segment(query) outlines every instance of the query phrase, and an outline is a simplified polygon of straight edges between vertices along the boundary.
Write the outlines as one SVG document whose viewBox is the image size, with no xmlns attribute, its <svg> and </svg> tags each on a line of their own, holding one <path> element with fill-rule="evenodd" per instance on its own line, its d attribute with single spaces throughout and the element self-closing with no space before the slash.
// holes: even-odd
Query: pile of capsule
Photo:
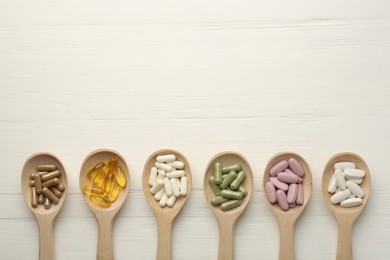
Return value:
<svg viewBox="0 0 390 260">
<path fill-rule="evenodd" d="M 92 185 L 85 185 L 82 189 L 82 191 L 95 205 L 106 208 L 110 207 L 113 202 L 115 202 L 121 190 L 125 188 L 127 183 L 126 176 L 123 168 L 118 164 L 118 159 L 114 157 L 108 163 L 100 162 L 90 169 L 87 174 L 87 178 L 92 181 Z"/>
<path fill-rule="evenodd" d="M 62 195 L 65 190 L 65 186 L 60 181 L 61 176 L 61 172 L 56 165 L 36 165 L 37 172 L 30 174 L 30 181 L 29 185 L 32 189 L 31 206 L 36 209 L 40 205 L 44 205 L 44 208 L 49 209 L 52 204 L 58 204 Z"/>
<path fill-rule="evenodd" d="M 154 196 L 155 200 L 159 202 L 160 207 L 173 207 L 177 199 L 181 196 L 187 196 L 187 178 L 185 175 L 185 166 L 184 162 L 178 161 L 176 160 L 176 156 L 173 154 L 168 154 L 166 155 L 161 155 L 156 157 L 155 167 L 152 167 L 148 182 L 149 186 L 151 186 L 150 191 Z"/>
<path fill-rule="evenodd" d="M 273 203 L 277 202 L 279 206 L 282 210 L 286 211 L 290 208 L 293 208 L 297 205 L 303 205 L 304 201 L 304 195 L 302 183 L 305 172 L 303 167 L 294 157 L 289 159 L 280 161 L 271 168 L 269 173 L 270 177 L 268 182 L 266 182 L 265 188 L 267 197 L 269 202 L 273 204 Z"/>
<path fill-rule="evenodd" d="M 340 203 L 340 207 L 351 207 L 358 206 L 362 204 L 362 197 L 364 197 L 364 193 L 363 189 L 359 186 L 362 182 L 365 175 L 364 171 L 360 169 L 356 169 L 356 165 L 352 162 L 339 162 L 334 164 L 334 173 L 330 180 L 328 187 L 328 192 L 333 194 L 331 198 L 332 204 L 336 204 Z"/>
<path fill-rule="evenodd" d="M 234 208 L 239 206 L 242 202 L 242 198 L 246 196 L 247 192 L 241 184 L 245 180 L 246 174 L 242 169 L 241 164 L 236 164 L 228 166 L 222 167 L 221 163 L 216 162 L 213 167 L 213 175 L 209 179 L 209 183 L 213 191 L 216 196 L 210 200 L 211 205 L 215 206 L 219 206 L 222 211 L 226 211 Z"/>
</svg>

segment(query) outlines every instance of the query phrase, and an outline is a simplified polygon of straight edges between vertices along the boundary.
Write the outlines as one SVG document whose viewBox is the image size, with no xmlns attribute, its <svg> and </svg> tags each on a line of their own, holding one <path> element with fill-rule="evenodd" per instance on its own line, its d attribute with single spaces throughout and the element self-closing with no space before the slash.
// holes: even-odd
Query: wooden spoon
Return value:
<svg viewBox="0 0 390 260">
<path fill-rule="evenodd" d="M 48 153 L 35 153 L 27 159 L 23 167 L 21 179 L 21 184 L 22 190 L 26 203 L 33 213 L 37 220 L 39 228 L 40 239 L 39 240 L 39 260 L 55 260 L 53 237 L 53 224 L 56 217 L 63 205 L 67 194 L 68 187 L 65 169 L 60 161 L 55 155 Z M 57 205 L 53 204 L 49 209 L 45 209 L 42 204 L 35 209 L 31 205 L 32 190 L 29 185 L 30 177 L 31 173 L 37 172 L 36 167 L 40 164 L 55 164 L 62 174 L 60 179 L 65 188 L 65 190 Z"/>
<path fill-rule="evenodd" d="M 218 260 L 234 260 L 234 230 L 236 222 L 247 206 L 251 197 L 253 189 L 253 174 L 251 169 L 249 163 L 244 156 L 238 153 L 229 151 L 230 152 L 221 152 L 214 156 L 208 163 L 204 176 L 203 187 L 206 200 L 213 213 L 217 219 L 219 228 L 219 247 Z M 242 184 L 248 193 L 243 199 L 242 203 L 240 206 L 224 212 L 219 207 L 211 205 L 210 200 L 216 196 L 209 185 L 209 179 L 213 174 L 213 167 L 216 162 L 222 163 L 222 167 L 240 163 L 243 171 L 246 172 L 246 177 Z"/>
<path fill-rule="evenodd" d="M 161 149 L 150 155 L 145 164 L 143 172 L 142 181 L 143 190 L 146 198 L 150 206 L 156 217 L 158 226 L 158 238 L 157 253 L 156 260 L 168 260 L 172 259 L 171 246 L 172 223 L 177 215 L 183 207 L 190 193 L 192 184 L 192 175 L 190 165 L 188 161 L 183 154 L 175 150 L 169 149 Z M 154 166 L 156 161 L 156 157 L 160 155 L 165 155 L 168 154 L 176 154 L 176 160 L 184 162 L 185 175 L 187 178 L 187 196 L 179 196 L 172 208 L 166 207 L 162 208 L 159 206 L 159 202 L 154 199 L 154 195 L 150 191 L 150 187 L 148 183 L 151 170 Z"/>
<path fill-rule="evenodd" d="M 312 189 L 312 175 L 309 167 L 306 161 L 299 154 L 291 152 L 282 152 L 275 155 L 269 160 L 264 173 L 263 178 L 263 192 L 265 196 L 267 202 L 278 222 L 279 226 L 279 237 L 280 242 L 279 251 L 279 260 L 291 260 L 295 259 L 293 234 L 295 222 L 299 217 L 303 211 L 310 197 Z M 284 211 L 279 207 L 277 203 L 272 204 L 268 201 L 265 190 L 265 185 L 267 181 L 268 183 L 270 177 L 269 173 L 271 168 L 280 161 L 289 159 L 294 158 L 300 162 L 304 169 L 305 173 L 303 179 L 304 201 L 303 205 L 297 206 L 295 208 L 291 208 L 286 211 Z"/>
<path fill-rule="evenodd" d="M 92 152 L 86 157 L 81 167 L 79 179 L 80 190 L 87 205 L 95 215 L 98 225 L 98 233 L 97 260 L 113 260 L 112 231 L 112 226 L 114 218 L 123 205 L 127 197 L 130 185 L 130 175 L 124 158 L 116 151 L 105 149 L 100 149 Z M 86 185 L 91 185 L 92 181 L 87 178 L 87 172 L 99 162 L 103 162 L 107 163 L 112 158 L 118 158 L 118 163 L 123 169 L 126 175 L 127 183 L 125 188 L 121 190 L 116 201 L 112 203 L 110 207 L 106 208 L 100 207 L 91 202 L 88 196 L 87 196 L 82 192 L 82 188 Z"/>
<path fill-rule="evenodd" d="M 332 212 L 338 224 L 337 260 L 352 260 L 352 240 L 351 236 L 353 224 L 364 208 L 368 199 L 371 187 L 371 177 L 369 169 L 364 160 L 358 154 L 347 152 L 343 152 L 335 155 L 330 158 L 325 166 L 322 178 L 322 191 L 327 205 Z M 365 195 L 362 199 L 363 201 L 362 205 L 349 208 L 342 208 L 339 204 L 335 205 L 331 203 L 330 198 L 333 194 L 328 192 L 328 184 L 334 172 L 334 164 L 338 162 L 345 162 L 354 162 L 357 168 L 362 170 L 365 172 L 365 176 L 360 186 L 364 191 Z"/>
</svg>

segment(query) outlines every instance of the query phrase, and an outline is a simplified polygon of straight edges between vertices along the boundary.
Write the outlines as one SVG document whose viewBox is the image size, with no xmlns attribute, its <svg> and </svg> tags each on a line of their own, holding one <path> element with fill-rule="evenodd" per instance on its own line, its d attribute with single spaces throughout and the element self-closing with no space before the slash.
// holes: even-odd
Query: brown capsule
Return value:
<svg viewBox="0 0 390 260">
<path fill-rule="evenodd" d="M 62 194 L 61 190 L 60 192 L 56 187 L 51 187 L 50 190 L 59 198 L 61 198 Z"/>
<path fill-rule="evenodd" d="M 52 203 L 57 205 L 59 203 L 59 199 L 49 188 L 45 187 L 42 190 L 42 192 Z"/>
<path fill-rule="evenodd" d="M 35 174 L 34 180 L 35 182 L 35 186 L 36 192 L 37 194 L 41 194 L 42 190 L 42 186 L 41 179 L 39 174 Z"/>
<path fill-rule="evenodd" d="M 51 201 L 46 197 L 45 196 L 44 202 L 44 206 L 47 210 L 48 209 L 51 207 Z"/>
<path fill-rule="evenodd" d="M 41 180 L 44 182 L 54 178 L 59 177 L 61 176 L 61 172 L 58 170 L 53 171 L 48 173 L 46 173 L 41 176 Z"/>
<path fill-rule="evenodd" d="M 44 204 L 44 200 L 45 198 L 43 194 L 39 194 L 41 195 L 38 195 L 38 203 L 39 205 L 43 205 Z"/>
<path fill-rule="evenodd" d="M 37 173 L 31 173 L 30 175 L 30 179 L 33 180 L 35 179 L 35 174 Z"/>
<path fill-rule="evenodd" d="M 31 187 L 35 187 L 35 180 L 30 180 L 29 183 L 30 188 Z"/>
<path fill-rule="evenodd" d="M 37 168 L 38 171 L 55 171 L 57 169 L 56 165 L 48 164 L 50 165 L 38 165 Z"/>
<path fill-rule="evenodd" d="M 56 187 L 59 191 L 64 192 L 65 191 L 65 187 L 62 183 L 61 180 L 57 185 Z"/>
<path fill-rule="evenodd" d="M 42 187 L 51 187 L 57 185 L 59 183 L 59 179 L 58 178 L 54 178 L 52 179 L 51 179 L 42 183 Z"/>
<path fill-rule="evenodd" d="M 31 204 L 33 208 L 36 208 L 38 206 L 38 202 L 37 198 L 36 189 L 34 186 L 32 189 Z"/>
</svg>

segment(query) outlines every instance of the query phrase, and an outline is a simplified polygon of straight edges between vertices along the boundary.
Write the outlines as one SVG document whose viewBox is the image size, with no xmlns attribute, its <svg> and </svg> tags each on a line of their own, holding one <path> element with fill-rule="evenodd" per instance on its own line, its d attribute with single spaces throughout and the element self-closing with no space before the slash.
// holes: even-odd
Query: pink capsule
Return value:
<svg viewBox="0 0 390 260">
<path fill-rule="evenodd" d="M 292 183 L 297 183 L 299 181 L 299 177 L 296 175 L 290 174 L 285 172 L 281 172 L 277 175 L 277 179 L 282 182 L 291 184 Z"/>
<path fill-rule="evenodd" d="M 288 161 L 289 168 L 297 175 L 300 177 L 303 177 L 305 172 L 303 166 L 294 158 L 290 158 Z"/>
<path fill-rule="evenodd" d="M 288 189 L 288 184 L 282 182 L 277 179 L 277 177 L 270 177 L 270 181 L 275 187 L 284 191 L 287 191 Z"/>
<path fill-rule="evenodd" d="M 298 193 L 296 201 L 297 206 L 298 205 L 303 205 L 304 201 L 304 193 L 302 184 L 298 184 Z"/>
<path fill-rule="evenodd" d="M 265 186 L 266 191 L 266 195 L 270 203 L 272 203 L 272 204 L 276 202 L 276 191 L 275 187 L 271 182 L 267 182 Z"/>
<path fill-rule="evenodd" d="M 279 162 L 273 166 L 270 170 L 270 176 L 275 177 L 278 173 L 284 171 L 288 166 L 288 164 L 287 160 L 283 160 Z"/>
<path fill-rule="evenodd" d="M 287 195 L 287 200 L 288 204 L 292 204 L 296 202 L 297 197 L 298 193 L 298 185 L 296 184 L 291 184 L 289 187 L 289 189 Z"/>
<path fill-rule="evenodd" d="M 279 190 L 276 192 L 276 196 L 279 207 L 283 210 L 286 211 L 289 209 L 289 205 L 288 205 L 285 192 L 283 190 Z"/>
</svg>

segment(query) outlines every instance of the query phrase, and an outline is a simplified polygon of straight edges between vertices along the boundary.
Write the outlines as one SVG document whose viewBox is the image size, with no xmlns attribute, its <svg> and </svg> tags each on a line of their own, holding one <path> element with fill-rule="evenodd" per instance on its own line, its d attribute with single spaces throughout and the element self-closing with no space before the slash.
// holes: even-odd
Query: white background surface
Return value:
<svg viewBox="0 0 390 260">
<path fill-rule="evenodd" d="M 254 193 L 248 208 L 236 226 L 235 247 L 236 259 L 278 259 L 278 226 L 264 199 L 261 180 L 267 160 L 277 152 L 287 150 L 298 152 L 307 159 L 313 173 L 313 194 L 295 229 L 296 259 L 335 259 L 337 226 L 320 193 L 322 170 L 327 160 L 339 151 L 355 151 L 365 159 L 372 172 L 372 192 L 366 208 L 354 226 L 353 235 L 354 259 L 389 259 L 390 176 L 388 172 L 390 137 L 390 7 L 389 1 L 188 1 L 74 1 L 34 1 L 0 0 L 0 155 L 1 171 L 0 194 L 0 259 L 38 259 L 38 231 L 36 222 L 23 200 L 20 185 L 20 173 L 25 159 L 34 152 L 49 151 L 60 157 L 66 167 L 70 188 L 66 202 L 54 226 L 56 259 L 95 259 L 97 234 L 95 219 L 81 197 L 78 184 L 79 169 L 85 156 L 96 148 L 109 148 L 117 150 L 126 158 L 131 174 L 131 186 L 128 198 L 114 225 L 114 247 L 116 259 L 155 259 L 157 224 L 141 190 L 141 175 L 145 160 L 154 151 L 161 148 L 175 148 L 186 155 L 193 171 L 193 189 L 185 207 L 176 220 L 173 230 L 173 258 L 177 260 L 216 259 L 218 240 L 217 223 L 205 201 L 202 190 L 202 177 L 208 161 L 217 152 L 228 150 L 239 151 L 247 157 L 255 174 Z"/>
</svg>

